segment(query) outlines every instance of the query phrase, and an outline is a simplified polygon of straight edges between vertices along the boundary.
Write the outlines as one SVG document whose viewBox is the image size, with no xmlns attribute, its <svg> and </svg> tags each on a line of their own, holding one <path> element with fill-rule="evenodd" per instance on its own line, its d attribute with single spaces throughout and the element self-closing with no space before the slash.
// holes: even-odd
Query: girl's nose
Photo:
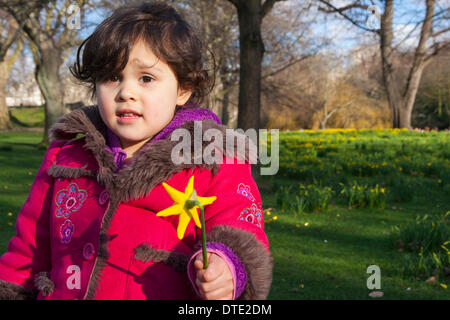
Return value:
<svg viewBox="0 0 450 320">
<path fill-rule="evenodd" d="M 131 83 L 123 81 L 121 84 L 121 87 L 119 92 L 117 98 L 120 102 L 133 101 L 137 100 Z"/>
</svg>

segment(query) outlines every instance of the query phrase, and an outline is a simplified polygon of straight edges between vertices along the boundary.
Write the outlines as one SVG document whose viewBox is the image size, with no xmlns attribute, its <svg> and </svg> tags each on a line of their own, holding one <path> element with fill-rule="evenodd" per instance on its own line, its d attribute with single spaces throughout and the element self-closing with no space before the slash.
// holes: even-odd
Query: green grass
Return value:
<svg viewBox="0 0 450 320">
<path fill-rule="evenodd" d="M 401 270 L 403 256 L 392 243 L 392 227 L 414 220 L 415 215 L 425 212 L 438 214 L 442 212 L 442 205 L 449 205 L 445 198 L 434 199 L 432 207 L 427 204 L 428 198 L 416 198 L 414 202 L 399 205 L 394 209 L 381 209 L 359 208 L 350 210 L 344 206 L 335 205 L 325 212 L 304 213 L 296 215 L 283 213 L 276 209 L 270 210 L 271 216 L 265 215 L 267 233 L 274 258 L 274 277 L 269 299 L 372 299 L 367 296 L 372 291 L 367 289 L 366 282 L 370 274 L 365 273 L 369 265 L 378 265 L 381 270 L 381 289 L 384 293 L 383 299 L 450 299 L 450 293 L 437 283 L 426 283 L 425 280 L 407 279 L 402 275 Z M 263 194 L 263 204 L 268 208 L 276 203 L 273 195 Z M 279 219 L 268 222 L 270 217 L 275 216 Z"/>
<path fill-rule="evenodd" d="M 275 177 L 263 177 L 260 185 L 264 208 L 273 208 L 270 216 L 265 215 L 266 229 L 274 257 L 275 265 L 273 286 L 269 298 L 274 299 L 371 299 L 365 282 L 369 276 L 366 272 L 368 265 L 378 265 L 381 270 L 381 290 L 384 294 L 383 299 L 449 299 L 449 278 L 441 275 L 434 284 L 425 282 L 436 273 L 429 268 L 426 274 L 415 272 L 410 253 L 405 252 L 396 246 L 397 234 L 393 233 L 393 227 L 403 228 L 415 222 L 417 216 L 434 215 L 443 215 L 450 210 L 450 135 L 445 132 L 422 133 L 395 129 L 391 130 L 331 130 L 316 132 L 280 132 L 280 170 Z M 295 203 L 317 203 L 316 209 L 302 210 Z M 367 194 L 377 195 L 380 201 L 371 209 Z M 334 191 L 333 196 L 326 198 L 328 187 Z M 357 196 L 353 200 L 347 196 L 350 190 Z M 446 219 L 441 227 L 448 231 L 449 225 Z M 420 228 L 411 228 L 412 232 L 420 232 Z M 291 188 L 287 197 L 284 191 L 287 188 Z M 409 267 L 409 275 L 404 271 L 405 267 Z M 328 208 L 322 204 L 325 198 Z"/>
<path fill-rule="evenodd" d="M 45 119 L 44 109 L 41 105 L 41 107 L 36 107 L 16 108 L 12 108 L 10 117 L 13 127 L 18 128 L 26 128 L 39 127 L 43 127 Z"/>
<path fill-rule="evenodd" d="M 26 199 L 35 175 L 39 168 L 45 151 L 37 146 L 42 139 L 42 134 L 38 133 L 15 133 L 0 133 L 0 231 L 0 252 L 6 251 L 8 241 L 15 233 L 15 221 L 18 212 Z"/>
<path fill-rule="evenodd" d="M 275 192 L 280 185 L 286 185 L 313 183 L 307 174 L 303 176 L 290 174 L 296 168 L 287 163 L 281 163 L 280 174 L 263 178 L 259 185 L 264 209 L 272 208 L 270 215 L 265 214 L 266 230 L 274 260 L 274 276 L 269 299 L 369 299 L 366 281 L 369 276 L 366 272 L 368 265 L 378 265 L 381 270 L 381 290 L 385 293 L 383 299 L 450 299 L 450 289 L 444 289 L 440 284 L 450 285 L 446 279 L 441 279 L 436 283 L 425 283 L 426 278 L 405 277 L 402 273 L 404 254 L 396 247 L 392 232 L 394 226 L 403 226 L 414 221 L 417 215 L 441 215 L 450 209 L 448 193 L 448 169 L 444 149 L 433 152 L 433 164 L 439 165 L 439 170 L 428 172 L 423 176 L 413 174 L 414 170 L 429 168 L 421 163 L 427 160 L 424 154 L 420 154 L 420 161 L 410 161 L 409 173 L 389 178 L 397 168 L 391 167 L 385 176 L 352 176 L 350 166 L 340 175 L 322 176 L 321 185 L 336 188 L 345 177 L 350 181 L 354 178 L 370 181 L 386 178 L 386 188 L 390 191 L 385 208 L 356 207 L 351 209 L 338 198 L 338 191 L 326 211 L 296 213 L 284 212 L 278 207 Z M 6 251 L 8 241 L 15 233 L 14 223 L 18 212 L 26 199 L 34 177 L 41 163 L 44 151 L 37 147 L 43 136 L 39 133 L 0 133 L 0 242 L 0 252 Z M 334 152 L 321 156 L 321 165 L 331 167 L 330 159 L 341 166 L 339 145 Z M 414 193 L 412 197 L 401 198 L 391 189 L 405 187 L 403 183 L 417 183 L 407 191 Z M 312 163 L 300 167 L 305 172 L 315 167 Z M 436 183 L 437 178 L 444 180 L 440 184 Z M 285 174 L 296 178 L 290 180 Z"/>
</svg>

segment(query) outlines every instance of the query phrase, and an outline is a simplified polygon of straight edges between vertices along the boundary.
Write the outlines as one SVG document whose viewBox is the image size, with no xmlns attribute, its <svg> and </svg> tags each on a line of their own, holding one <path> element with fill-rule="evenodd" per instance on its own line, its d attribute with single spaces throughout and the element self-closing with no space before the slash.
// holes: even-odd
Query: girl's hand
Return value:
<svg viewBox="0 0 450 320">
<path fill-rule="evenodd" d="M 233 297 L 234 287 L 232 274 L 226 262 L 218 255 L 214 253 L 207 253 L 208 259 L 208 267 L 205 271 L 203 268 L 203 255 L 201 254 L 197 255 L 194 265 L 196 269 L 196 284 L 201 297 L 208 300 L 231 300 Z"/>
</svg>

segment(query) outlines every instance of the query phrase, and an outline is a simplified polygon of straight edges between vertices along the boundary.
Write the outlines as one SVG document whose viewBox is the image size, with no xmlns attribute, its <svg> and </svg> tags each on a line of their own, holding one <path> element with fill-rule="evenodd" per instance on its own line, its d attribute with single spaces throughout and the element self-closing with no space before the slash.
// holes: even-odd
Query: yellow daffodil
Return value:
<svg viewBox="0 0 450 320">
<path fill-rule="evenodd" d="M 184 193 L 176 189 L 165 183 L 161 183 L 170 196 L 174 201 L 173 205 L 157 213 L 157 216 L 164 217 L 174 215 L 180 215 L 177 230 L 177 236 L 181 239 L 183 238 L 187 227 L 191 219 L 192 218 L 197 226 L 201 228 L 201 223 L 197 211 L 198 205 L 193 205 L 188 201 L 193 201 L 197 200 L 203 206 L 211 204 L 216 200 L 216 196 L 208 197 L 203 197 L 197 196 L 196 192 L 194 189 L 194 175 L 189 180 L 184 192 Z"/>
</svg>

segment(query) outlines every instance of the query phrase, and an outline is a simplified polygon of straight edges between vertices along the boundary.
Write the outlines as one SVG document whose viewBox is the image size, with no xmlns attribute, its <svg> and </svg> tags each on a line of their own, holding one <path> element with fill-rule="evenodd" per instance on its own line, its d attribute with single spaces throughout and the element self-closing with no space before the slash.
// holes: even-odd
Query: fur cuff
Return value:
<svg viewBox="0 0 450 320">
<path fill-rule="evenodd" d="M 241 229 L 223 225 L 213 227 L 206 235 L 207 242 L 212 242 L 221 243 L 230 248 L 238 257 L 244 266 L 247 274 L 247 281 L 243 294 L 237 299 L 242 300 L 259 300 L 266 299 L 269 293 L 272 280 L 273 259 L 269 251 L 256 239 L 255 235 L 247 231 Z M 194 252 L 201 249 L 201 240 L 194 247 Z"/>
<path fill-rule="evenodd" d="M 1 280 L 0 281 L 0 300 L 35 300 L 37 296 L 37 292 L 33 290 L 27 289 L 19 285 Z"/>
<path fill-rule="evenodd" d="M 53 291 L 55 286 L 52 280 L 50 280 L 49 275 L 47 272 L 41 272 L 36 275 L 34 283 L 36 287 L 41 293 L 44 296 L 49 296 Z"/>
</svg>

